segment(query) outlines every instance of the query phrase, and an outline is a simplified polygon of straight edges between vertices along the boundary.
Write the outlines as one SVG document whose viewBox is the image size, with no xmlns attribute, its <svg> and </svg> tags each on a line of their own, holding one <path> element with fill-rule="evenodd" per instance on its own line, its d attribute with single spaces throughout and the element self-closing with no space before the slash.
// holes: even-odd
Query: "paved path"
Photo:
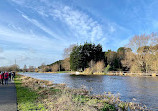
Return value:
<svg viewBox="0 0 158 111">
<path fill-rule="evenodd" d="M 15 86 L 13 82 L 9 82 L 8 85 L 1 85 L 0 83 L 0 111 L 17 111 L 17 105 L 16 94 L 16 90 Z"/>
</svg>

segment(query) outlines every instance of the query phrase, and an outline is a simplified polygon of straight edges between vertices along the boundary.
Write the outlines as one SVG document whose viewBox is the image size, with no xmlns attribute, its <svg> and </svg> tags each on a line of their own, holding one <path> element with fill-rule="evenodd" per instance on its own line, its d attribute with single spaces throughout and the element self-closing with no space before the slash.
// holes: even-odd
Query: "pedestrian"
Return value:
<svg viewBox="0 0 158 111">
<path fill-rule="evenodd" d="M 4 72 L 4 78 L 5 84 L 8 84 L 8 79 L 9 75 L 7 71 L 5 74 Z"/>
<path fill-rule="evenodd" d="M 3 84 L 3 72 L 0 72 L 0 84 L 4 85 Z"/>
<path fill-rule="evenodd" d="M 4 72 L 2 72 L 2 78 L 3 76 L 2 80 L 2 84 L 5 84 L 3 83 L 4 81 Z"/>
<path fill-rule="evenodd" d="M 11 72 L 9 72 L 9 79 L 11 82 Z"/>
<path fill-rule="evenodd" d="M 14 80 L 15 74 L 15 72 L 11 72 L 12 80 Z"/>
<path fill-rule="evenodd" d="M 13 72 L 14 77 L 15 79 L 16 72 Z"/>
</svg>

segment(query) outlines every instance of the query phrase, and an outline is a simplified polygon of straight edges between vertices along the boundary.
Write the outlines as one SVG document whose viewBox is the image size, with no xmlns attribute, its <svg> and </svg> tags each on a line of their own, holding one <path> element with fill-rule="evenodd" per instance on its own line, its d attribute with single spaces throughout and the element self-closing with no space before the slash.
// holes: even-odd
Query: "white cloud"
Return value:
<svg viewBox="0 0 158 111">
<path fill-rule="evenodd" d="M 61 3 L 52 1 L 50 2 L 47 0 L 43 1 L 43 0 L 37 3 L 36 3 L 37 1 L 36 0 L 34 5 L 31 4 L 27 5 L 21 5 L 23 6 L 32 9 L 41 15 L 41 16 L 46 17 L 52 17 L 56 20 L 61 20 L 59 21 L 67 25 L 69 29 L 73 32 L 74 37 L 77 37 L 78 40 L 87 41 L 85 40 L 89 41 L 94 42 L 99 40 L 105 37 L 103 30 L 103 28 L 101 24 L 96 20 L 95 20 L 87 14 L 86 13 L 75 8 L 73 8 L 69 6 L 65 5 Z M 56 35 L 56 34 L 52 32 L 46 27 L 39 23 L 37 20 L 29 18 L 29 17 L 23 14 L 22 16 L 29 21 L 49 34 L 57 38 L 61 38 Z M 27 2 L 33 3 L 29 1 L 25 1 L 25 4 L 29 3 Z M 16 3 L 18 2 L 14 0 L 15 3 L 19 4 L 20 3 Z M 37 4 L 42 4 L 42 6 Z"/>
<path fill-rule="evenodd" d="M 95 40 L 97 40 L 103 37 L 104 37 L 104 35 L 102 27 L 99 23 L 91 18 L 91 17 L 84 13 L 76 9 L 76 10 L 73 9 L 67 6 L 62 6 L 58 8 L 57 8 L 54 10 L 50 11 L 50 15 L 61 20 L 61 21 L 65 23 L 73 30 L 78 34 L 78 36 L 82 37 L 87 40 L 88 39 L 89 39 L 93 42 L 95 42 Z"/>
<path fill-rule="evenodd" d="M 53 32 L 43 25 L 36 20 L 34 19 L 32 19 L 27 16 L 23 14 L 22 15 L 23 19 L 24 18 L 35 25 L 39 28 L 43 30 L 45 32 L 49 34 L 53 37 L 59 40 L 64 40 L 61 38 Z"/>
<path fill-rule="evenodd" d="M 110 32 L 112 32 L 112 34 L 115 30 L 115 29 L 112 25 L 110 28 Z"/>
<path fill-rule="evenodd" d="M 11 0 L 14 2 L 20 5 L 23 5 L 25 2 L 25 0 Z"/>
<path fill-rule="evenodd" d="M 7 42 L 16 43 L 18 45 L 20 45 L 22 47 L 33 47 L 34 49 L 41 50 L 59 51 L 61 51 L 63 48 L 65 44 L 61 42 L 61 44 L 62 45 L 58 46 L 58 50 L 55 46 L 59 45 L 58 44 L 56 40 L 53 40 L 50 38 L 36 34 L 37 35 L 32 34 L 34 35 L 27 33 L 17 32 L 10 29 L 6 27 L 2 26 L 0 26 L 0 40 L 3 41 L 5 42 L 3 43 L 9 43 Z"/>
</svg>

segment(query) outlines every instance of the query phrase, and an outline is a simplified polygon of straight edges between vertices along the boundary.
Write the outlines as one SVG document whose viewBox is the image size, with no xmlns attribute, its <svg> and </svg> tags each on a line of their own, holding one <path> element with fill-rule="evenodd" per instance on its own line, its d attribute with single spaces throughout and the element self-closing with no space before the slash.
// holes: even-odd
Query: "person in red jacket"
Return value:
<svg viewBox="0 0 158 111">
<path fill-rule="evenodd" d="M 9 75 L 7 71 L 5 74 L 4 72 L 4 78 L 5 84 L 8 84 L 8 77 Z"/>
<path fill-rule="evenodd" d="M 0 84 L 4 85 L 3 84 L 3 72 L 0 72 Z"/>
</svg>

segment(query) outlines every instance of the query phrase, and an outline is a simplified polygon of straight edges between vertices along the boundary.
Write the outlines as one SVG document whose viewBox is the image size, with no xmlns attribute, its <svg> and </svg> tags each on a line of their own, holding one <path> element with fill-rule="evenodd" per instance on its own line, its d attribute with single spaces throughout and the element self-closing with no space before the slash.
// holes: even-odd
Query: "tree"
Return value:
<svg viewBox="0 0 158 111">
<path fill-rule="evenodd" d="M 52 69 L 52 72 L 57 72 L 59 69 L 59 65 L 58 64 L 54 64 L 51 69 Z"/>
<path fill-rule="evenodd" d="M 96 72 L 103 72 L 104 71 L 104 67 L 105 67 L 104 61 L 98 61 L 95 65 Z"/>
<path fill-rule="evenodd" d="M 67 48 L 64 49 L 64 50 L 63 58 L 66 59 L 64 58 L 69 58 L 71 53 L 73 49 L 76 45 L 77 44 L 73 44 L 71 45 Z"/>
<path fill-rule="evenodd" d="M 61 67 L 65 69 L 63 70 L 69 71 L 70 69 L 70 55 L 73 49 L 76 45 L 77 44 L 73 44 L 71 45 L 67 48 L 64 49 L 63 59 L 64 57 L 64 59 L 61 64 Z"/>
<path fill-rule="evenodd" d="M 39 69 L 37 68 L 35 68 L 35 72 L 39 72 Z"/>
<path fill-rule="evenodd" d="M 14 64 L 9 67 L 9 71 L 19 71 L 20 68 L 19 67 L 17 64 Z"/>
<path fill-rule="evenodd" d="M 92 60 L 91 60 L 88 65 L 89 65 L 90 68 L 93 68 L 95 66 L 95 62 Z"/>
<path fill-rule="evenodd" d="M 76 70 L 74 71 L 79 70 L 80 66 L 79 65 L 81 62 L 81 48 L 83 47 L 79 46 L 75 46 L 72 51 L 70 55 L 70 69 L 74 70 Z"/>
<path fill-rule="evenodd" d="M 126 52 L 128 52 L 133 51 L 129 48 L 123 47 L 119 47 L 121 48 L 118 48 L 117 53 L 117 57 L 118 65 L 117 65 L 119 69 L 126 70 L 127 70 L 129 69 L 125 66 L 124 68 L 121 62 L 125 57 L 126 56 Z"/>
<path fill-rule="evenodd" d="M 34 72 L 35 70 L 34 66 L 29 66 L 28 71 L 30 72 Z"/>
<path fill-rule="evenodd" d="M 41 71 L 44 72 L 45 72 L 45 68 L 46 66 L 43 62 L 42 65 L 40 67 Z"/>
<path fill-rule="evenodd" d="M 62 67 L 66 70 L 64 71 L 70 71 L 70 58 L 65 58 L 62 63 Z"/>
<path fill-rule="evenodd" d="M 27 72 L 27 67 L 28 66 L 24 65 L 23 72 Z"/>
<path fill-rule="evenodd" d="M 88 42 L 84 43 L 84 45 L 75 46 L 72 51 L 70 55 L 70 68 L 73 70 L 81 70 L 83 71 L 84 69 L 89 67 L 89 63 L 92 59 L 95 62 L 99 61 L 104 59 L 104 53 L 102 51 L 102 47 L 99 43 L 97 46 L 95 44 L 87 43 Z"/>
<path fill-rule="evenodd" d="M 110 65 L 110 67 L 111 65 L 110 70 L 117 70 L 118 66 L 118 64 L 117 53 L 115 51 L 107 50 L 109 51 L 105 52 L 105 55 L 106 65 Z"/>
<path fill-rule="evenodd" d="M 154 33 L 149 34 L 151 35 L 146 35 L 144 34 L 139 36 L 137 35 L 132 38 L 127 46 L 132 49 L 132 52 L 127 52 L 125 58 L 122 62 L 123 64 L 129 68 L 130 68 L 131 71 L 136 71 L 136 70 L 144 72 L 148 72 L 154 70 L 153 65 L 154 61 L 156 61 L 157 53 L 158 50 L 156 49 L 158 41 L 158 38 L 156 34 Z"/>
<path fill-rule="evenodd" d="M 154 46 L 150 49 L 152 49 L 152 53 L 151 57 L 152 61 L 150 62 L 151 70 L 154 71 L 158 71 L 158 44 Z"/>
<path fill-rule="evenodd" d="M 16 64 L 12 64 L 14 65 L 0 67 L 0 71 L 20 71 L 20 69 L 18 65 Z"/>
</svg>

